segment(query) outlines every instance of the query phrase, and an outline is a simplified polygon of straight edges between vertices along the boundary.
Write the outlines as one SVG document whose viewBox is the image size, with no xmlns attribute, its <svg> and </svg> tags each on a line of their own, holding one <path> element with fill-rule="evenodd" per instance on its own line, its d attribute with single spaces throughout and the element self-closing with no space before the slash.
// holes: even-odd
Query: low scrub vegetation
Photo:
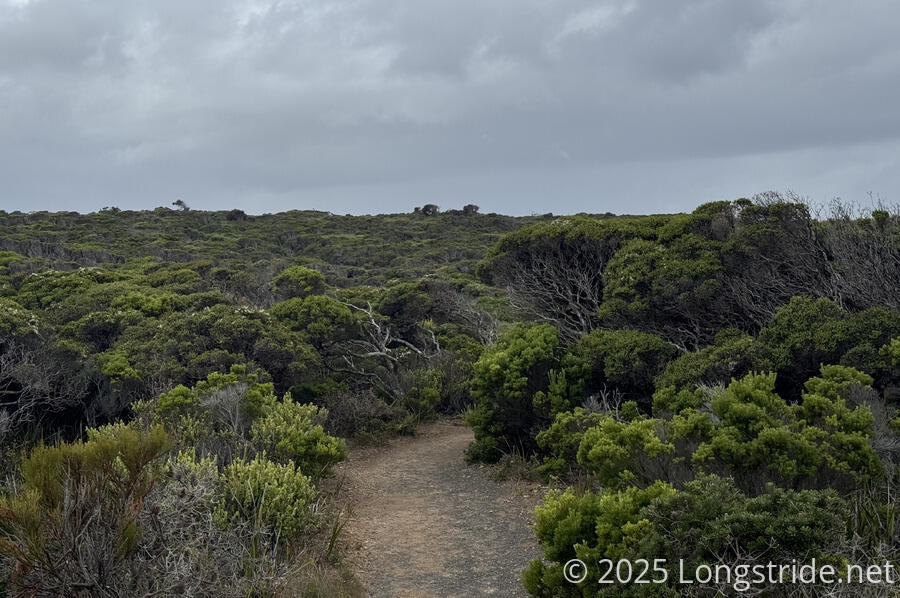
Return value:
<svg viewBox="0 0 900 598">
<path fill-rule="evenodd" d="M 426 206 L 412 214 L 358 217 L 299 211 L 276 215 L 160 209 L 150 212 L 0 214 L 0 591 L 13 596 L 358 596 L 362 592 L 341 564 L 330 477 L 354 445 L 414 433 L 419 422 L 464 411 L 476 437 L 466 456 L 471 461 L 524 464 L 558 486 L 537 511 L 535 531 L 544 554 L 523 573 L 524 586 L 534 597 L 712 595 L 729 587 L 604 585 L 593 575 L 579 585 L 564 580 L 564 564 L 571 559 L 664 559 L 690 567 L 818 560 L 840 566 L 900 561 L 896 466 L 900 450 L 900 215 L 889 209 L 861 212 L 839 204 L 818 217 L 798 198 L 769 195 L 703 205 L 691 213 L 640 217 L 591 216 L 512 218 Z M 804 587 L 808 595 L 854 595 L 854 588 Z M 755 586 L 766 596 L 792 595 L 797 586 Z"/>
</svg>

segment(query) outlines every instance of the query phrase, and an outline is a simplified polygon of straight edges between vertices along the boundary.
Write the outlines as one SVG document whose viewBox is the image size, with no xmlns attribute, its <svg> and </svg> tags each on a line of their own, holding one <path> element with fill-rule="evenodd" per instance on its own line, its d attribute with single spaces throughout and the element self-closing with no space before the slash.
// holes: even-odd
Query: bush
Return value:
<svg viewBox="0 0 900 598">
<path fill-rule="evenodd" d="M 221 522 L 249 523 L 253 527 L 270 532 L 277 539 L 289 541 L 310 530 L 314 522 L 313 506 L 316 496 L 315 490 L 309 478 L 301 473 L 292 462 L 281 464 L 270 461 L 263 455 L 258 455 L 252 460 L 237 459 L 223 469 L 220 477 L 221 491 L 224 497 L 216 511 L 217 519 Z"/>
<path fill-rule="evenodd" d="M 318 271 L 302 266 L 294 266 L 286 269 L 273 278 L 272 283 L 273 290 L 280 299 L 297 298 L 303 298 L 313 295 L 321 294 L 325 289 L 325 280 L 323 275 Z"/>
<path fill-rule="evenodd" d="M 165 465 L 164 474 L 145 501 L 149 506 L 144 517 L 146 528 L 154 531 L 145 539 L 141 560 L 134 566 L 152 581 L 154 590 L 193 596 L 215 595 L 231 598 L 243 598 L 254 595 L 266 595 L 272 578 L 277 578 L 282 567 L 276 550 L 267 548 L 275 543 L 266 530 L 253 529 L 249 523 L 231 522 L 229 526 L 218 525 L 214 519 L 214 513 L 222 498 L 217 462 L 210 458 L 197 459 L 192 453 L 182 452 L 170 457 Z"/>
<path fill-rule="evenodd" d="M 537 444 L 546 455 L 539 469 L 540 473 L 546 477 L 571 475 L 578 466 L 576 459 L 579 446 L 586 431 L 600 424 L 607 417 L 601 413 L 589 412 L 580 407 L 576 407 L 573 411 L 557 413 L 552 425 L 547 429 L 540 432 L 536 438 Z"/>
<path fill-rule="evenodd" d="M 321 349 L 328 345 L 343 340 L 349 336 L 354 320 L 349 308 L 337 300 L 324 296 L 315 295 L 302 298 L 296 297 L 277 303 L 270 308 L 269 313 L 277 320 L 283 323 L 291 330 L 305 333 L 307 340 L 314 346 Z"/>
<path fill-rule="evenodd" d="M 249 448 L 247 437 L 252 422 L 266 412 L 276 401 L 272 384 L 260 382 L 257 374 L 248 373 L 246 366 L 234 364 L 228 374 L 214 372 L 191 388 L 180 385 L 161 395 L 154 401 L 135 403 L 135 411 L 150 418 L 150 421 L 163 424 L 181 447 L 197 449 L 203 454 L 211 452 L 227 463 L 235 453 L 241 453 Z"/>
<path fill-rule="evenodd" d="M 441 402 L 444 383 L 444 372 L 437 369 L 421 368 L 403 372 L 400 382 L 404 390 L 397 403 L 402 408 L 420 420 L 433 418 L 437 412 Z"/>
<path fill-rule="evenodd" d="M 156 427 L 145 433 L 122 424 L 89 431 L 88 441 L 36 447 L 24 460 L 22 466 L 22 484 L 11 494 L 0 499 L 0 554 L 15 562 L 15 573 L 10 580 L 13 585 L 34 596 L 76 595 L 85 587 L 95 596 L 135 595 L 150 585 L 150 580 L 132 570 L 133 561 L 139 557 L 145 529 L 141 520 L 145 501 L 159 475 L 160 459 L 168 449 L 169 441 L 162 428 Z"/>
<path fill-rule="evenodd" d="M 552 492 L 537 511 L 536 533 L 549 563 L 535 559 L 524 573 L 523 581 L 530 594 L 541 597 L 648 596 L 682 596 L 685 587 L 679 583 L 678 562 L 684 560 L 684 571 L 692 571 L 699 565 L 751 566 L 770 562 L 807 564 L 811 559 L 837 564 L 850 555 L 842 554 L 848 513 L 847 504 L 832 491 L 799 491 L 771 488 L 759 496 L 749 497 L 741 493 L 730 479 L 703 475 L 678 491 L 660 481 L 643 490 L 634 488 L 598 495 L 590 492 L 578 493 L 570 488 L 565 493 Z M 668 580 L 663 584 L 648 586 L 598 583 L 598 562 L 604 558 L 614 560 L 665 560 Z M 576 557 L 588 564 L 588 578 L 578 585 L 565 581 L 562 564 Z M 730 596 L 736 590 L 733 581 L 704 589 L 711 596 L 716 590 Z M 753 590 L 763 590 L 766 596 L 783 596 L 784 587 L 754 585 Z"/>
<path fill-rule="evenodd" d="M 568 399 L 567 403 L 574 406 L 582 404 L 585 398 L 606 393 L 615 393 L 622 401 L 632 400 L 649 409 L 654 379 L 671 359 L 678 355 L 678 350 L 658 336 L 634 330 L 596 330 L 581 338 L 570 347 L 560 364 L 566 378 Z"/>
<path fill-rule="evenodd" d="M 624 421 L 605 416 L 593 427 L 584 432 L 577 453 L 577 462 L 593 474 L 599 484 L 610 487 L 629 485 L 645 486 L 661 479 L 677 485 L 702 472 L 733 476 L 740 489 L 752 494 L 759 492 L 770 482 L 790 487 L 831 488 L 847 492 L 858 485 L 883 478 L 884 466 L 871 444 L 875 431 L 872 409 L 866 404 L 852 405 L 849 400 L 852 389 L 865 389 L 872 380 L 870 376 L 842 366 L 824 366 L 819 377 L 808 379 L 802 402 L 792 405 L 775 393 L 775 374 L 751 374 L 733 382 L 725 389 L 711 393 L 683 391 L 673 397 L 671 388 L 656 394 L 662 416 L 652 419 L 638 418 Z"/>
<path fill-rule="evenodd" d="M 440 397 L 436 409 L 439 413 L 457 415 L 472 404 L 472 378 L 474 374 L 474 363 L 482 347 L 478 344 L 478 351 L 474 357 L 463 348 L 459 350 L 448 350 L 445 345 L 440 355 L 429 365 L 438 373 L 440 381 Z M 475 344 L 469 337 L 463 337 Z"/>
<path fill-rule="evenodd" d="M 788 304 L 779 308 L 774 317 L 759 334 L 759 340 L 769 348 L 777 372 L 779 393 L 791 400 L 798 398 L 802 391 L 804 381 L 818 372 L 822 364 L 859 365 L 865 373 L 883 375 L 891 367 L 887 361 L 879 359 L 879 350 L 900 332 L 900 314 L 885 309 L 873 308 L 851 315 L 829 300 L 795 296 Z"/>
<path fill-rule="evenodd" d="M 628 587 L 619 586 L 612 588 L 598 584 L 596 564 L 602 559 L 652 558 L 648 555 L 635 554 L 634 548 L 649 534 L 654 533 L 653 525 L 643 516 L 643 511 L 655 500 L 675 492 L 670 485 L 659 482 L 646 489 L 629 488 L 620 492 L 612 492 L 599 495 L 589 492 L 579 493 L 570 488 L 563 492 L 551 491 L 536 514 L 535 531 L 549 565 L 536 558 L 523 574 L 524 585 L 531 595 L 544 597 L 620 596 Z M 588 566 L 589 575 L 583 583 L 576 585 L 566 581 L 563 575 L 563 564 L 575 557 L 595 566 Z"/>
<path fill-rule="evenodd" d="M 866 481 L 879 478 L 883 473 L 883 465 L 869 443 L 874 421 L 869 406 L 859 406 L 852 409 L 846 405 L 846 394 L 851 385 L 861 386 L 871 382 L 871 378 L 852 369 L 839 366 L 822 367 L 821 377 L 808 380 L 802 403 L 790 405 L 775 393 L 775 376 L 758 374 L 734 381 L 726 390 L 711 400 L 712 413 L 720 423 L 714 426 L 711 437 L 699 446 L 693 456 L 694 462 L 715 469 L 724 465 L 737 475 L 738 482 L 749 488 L 764 486 L 765 477 L 783 484 L 792 484 L 802 480 L 817 487 L 847 488 Z"/>
<path fill-rule="evenodd" d="M 722 290 L 721 244 L 694 234 L 683 233 L 670 238 L 653 240 L 635 239 L 624 244 L 609 261 L 602 274 L 606 283 L 599 312 L 606 324 L 657 333 L 680 347 L 693 348 L 708 344 L 717 331 L 734 319 Z M 675 216 L 669 222 L 678 222 L 679 217 Z M 660 233 L 661 238 L 666 232 L 664 228 Z"/>
<path fill-rule="evenodd" d="M 323 427 L 331 434 L 343 437 L 378 443 L 398 434 L 412 434 L 415 430 L 416 421 L 412 416 L 398 405 L 389 405 L 370 390 L 353 391 L 336 389 L 325 394 L 316 401 L 326 409 L 328 416 Z"/>
<path fill-rule="evenodd" d="M 546 324 L 529 326 L 520 325 L 512 329 L 492 347 L 486 349 L 474 366 L 473 394 L 477 402 L 468 419 L 475 432 L 475 440 L 466 453 L 468 459 L 495 463 L 505 451 L 517 451 L 529 456 L 536 448 L 535 435 L 549 423 L 549 412 L 546 406 L 542 406 L 544 393 L 549 386 L 549 372 L 558 362 L 558 336 L 555 328 Z M 534 399 L 540 393 L 537 406 Z"/>
<path fill-rule="evenodd" d="M 638 419 L 623 423 L 607 417 L 601 420 L 599 424 L 585 432 L 577 452 L 577 462 L 592 473 L 601 485 L 609 487 L 618 487 L 624 484 L 636 483 L 642 486 L 656 479 L 665 477 L 667 466 L 675 449 L 674 444 L 663 440 L 665 423 L 654 419 Z"/>
<path fill-rule="evenodd" d="M 667 364 L 664 370 L 655 379 L 656 390 L 671 387 L 676 391 L 688 390 L 692 391 L 699 386 L 726 386 L 732 379 L 742 377 L 753 371 L 769 371 L 773 368 L 771 361 L 767 356 L 767 348 L 754 338 L 734 329 L 726 329 L 717 334 L 713 344 L 696 351 L 685 353 Z"/>
<path fill-rule="evenodd" d="M 268 407 L 264 415 L 254 420 L 250 432 L 250 436 L 254 445 L 257 450 L 269 455 L 282 464 L 292 462 L 303 472 L 314 480 L 326 475 L 333 465 L 346 458 L 346 448 L 343 441 L 325 433 L 322 424 L 327 420 L 328 411 L 311 404 L 302 405 L 294 402 L 289 393 L 282 400 Z"/>
</svg>

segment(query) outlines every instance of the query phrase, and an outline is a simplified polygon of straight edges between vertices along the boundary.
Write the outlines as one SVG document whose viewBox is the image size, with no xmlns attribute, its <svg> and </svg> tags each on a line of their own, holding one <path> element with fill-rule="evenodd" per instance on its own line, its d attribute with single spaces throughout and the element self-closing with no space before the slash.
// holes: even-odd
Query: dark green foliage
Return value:
<svg viewBox="0 0 900 598">
<path fill-rule="evenodd" d="M 834 562 L 842 544 L 848 510 L 845 502 L 832 491 L 797 491 L 772 488 L 758 496 L 749 497 L 738 490 L 729 479 L 702 475 L 679 491 L 659 482 L 643 490 L 633 488 L 601 495 L 590 493 L 579 494 L 570 489 L 561 494 L 551 494 L 538 512 L 535 530 L 544 547 L 546 563 L 536 559 L 524 573 L 524 584 L 532 595 L 544 597 L 627 596 L 679 596 L 685 587 L 679 583 L 678 559 L 684 559 L 684 571 L 693 571 L 700 564 L 729 566 L 792 562 L 807 563 L 813 558 L 826 562 Z M 597 562 L 605 558 L 614 560 L 665 559 L 668 581 L 663 585 L 599 584 Z M 591 564 L 587 580 L 578 585 L 563 580 L 562 565 L 574 557 Z M 735 588 L 726 582 L 720 589 L 733 592 Z M 770 589 L 780 596 L 783 588 L 774 586 Z"/>
<path fill-rule="evenodd" d="M 418 421 L 398 404 L 390 404 L 370 390 L 351 391 L 344 389 L 330 389 L 315 400 L 327 410 L 328 416 L 324 425 L 327 432 L 343 437 L 353 437 L 364 442 L 379 443 L 397 435 L 408 435 L 414 433 Z"/>
<path fill-rule="evenodd" d="M 599 308 L 603 299 L 605 279 L 603 272 L 605 265 L 628 239 L 654 237 L 656 228 L 663 220 L 654 218 L 600 220 L 580 216 L 554 219 L 505 235 L 479 264 L 477 272 L 484 281 L 506 288 L 518 309 L 555 324 L 565 342 L 571 342 L 596 327 L 599 322 Z"/>
<path fill-rule="evenodd" d="M 649 406 L 654 387 L 654 379 L 663 369 L 667 363 L 678 355 L 678 350 L 658 336 L 634 330 L 595 330 L 581 338 L 569 348 L 561 363 L 561 370 L 565 375 L 567 399 L 567 404 L 580 405 L 585 398 L 604 394 L 613 395 L 620 401 L 634 401 L 645 408 Z"/>
<path fill-rule="evenodd" d="M 324 292 L 326 286 L 324 276 L 318 271 L 301 266 L 295 266 L 286 269 L 273 278 L 272 283 L 273 290 L 278 298 L 282 299 L 297 298 L 301 299 Z"/>
<path fill-rule="evenodd" d="M 578 465 L 576 459 L 579 447 L 585 432 L 597 426 L 607 418 L 604 414 L 586 411 L 580 407 L 576 407 L 572 412 L 566 411 L 556 414 L 553 423 L 546 429 L 537 434 L 536 441 L 541 450 L 547 455 L 539 469 L 544 476 L 562 476 L 573 474 Z"/>
<path fill-rule="evenodd" d="M 752 371 L 765 371 L 773 369 L 765 346 L 751 336 L 741 333 L 734 329 L 726 329 L 717 334 L 713 343 L 696 351 L 685 353 L 669 363 L 655 381 L 656 388 L 673 387 L 676 391 L 693 389 L 700 385 L 709 386 L 727 385 L 733 378 L 740 378 Z"/>
<path fill-rule="evenodd" d="M 434 299 L 428 291 L 427 285 L 418 283 L 400 283 L 389 287 L 379 296 L 376 306 L 379 313 L 389 318 L 400 334 L 408 334 L 411 329 L 427 318 L 432 310 L 434 303 Z"/>
<path fill-rule="evenodd" d="M 535 434 L 550 421 L 547 407 L 535 403 L 536 394 L 545 392 L 549 384 L 549 371 L 558 364 L 559 355 L 558 334 L 554 327 L 545 324 L 531 326 L 519 325 L 512 329 L 493 346 L 487 349 L 474 365 L 473 395 L 478 402 L 469 419 L 475 433 L 475 441 L 467 452 L 468 459 L 495 462 L 503 453 L 516 450 L 531 453 L 536 447 Z"/>
<path fill-rule="evenodd" d="M 304 333 L 305 340 L 320 350 L 332 344 L 345 340 L 352 335 L 356 320 L 348 307 L 335 299 L 326 296 L 316 295 L 303 298 L 296 297 L 273 305 L 269 311 L 272 316 L 291 330 Z"/>
<path fill-rule="evenodd" d="M 281 392 L 303 381 L 307 372 L 316 366 L 318 359 L 315 349 L 306 342 L 307 336 L 286 329 L 264 312 L 247 308 L 224 305 L 216 305 L 198 311 L 169 313 L 159 318 L 143 318 L 123 331 L 113 346 L 96 356 L 112 381 L 129 383 L 136 395 L 141 396 L 140 388 L 190 383 L 215 371 L 227 371 L 231 365 L 242 363 L 264 364 Z"/>
<path fill-rule="evenodd" d="M 242 218 L 236 211 L 205 212 L 194 210 L 187 212 L 164 209 L 151 212 L 105 211 L 91 214 L 34 212 L 29 214 L 0 212 L 0 251 L 17 252 L 38 266 L 65 267 L 121 263 L 137 257 L 152 257 L 173 263 L 208 259 L 227 269 L 227 291 L 236 289 L 249 298 L 266 286 L 281 269 L 299 264 L 315 264 L 332 284 L 348 285 L 382 283 L 393 277 L 411 281 L 436 271 L 468 272 L 501 235 L 539 218 L 515 218 L 493 214 L 440 213 L 428 219 L 409 214 L 370 216 L 341 216 L 325 212 L 299 211 Z M 267 272 L 261 279 L 238 281 L 241 271 L 254 277 L 256 272 Z M 280 267 L 271 268 L 273 260 L 281 260 Z"/>
<path fill-rule="evenodd" d="M 679 346 L 693 348 L 707 343 L 718 330 L 727 325 L 729 319 L 728 308 L 723 302 L 721 277 L 720 244 L 697 235 L 684 234 L 666 242 L 638 239 L 630 241 L 620 249 L 604 268 L 604 278 L 606 282 L 600 314 L 608 322 L 661 334 Z"/>
<path fill-rule="evenodd" d="M 804 380 L 816 373 L 822 364 L 840 364 L 853 365 L 872 375 L 879 375 L 877 387 L 883 387 L 890 382 L 890 366 L 878 351 L 900 332 L 900 313 L 880 308 L 874 308 L 851 314 L 825 298 L 815 300 L 807 297 L 794 297 L 789 303 L 778 310 L 775 316 L 760 333 L 758 340 L 769 348 L 775 370 L 779 373 L 779 390 L 789 398 L 798 397 Z"/>
</svg>

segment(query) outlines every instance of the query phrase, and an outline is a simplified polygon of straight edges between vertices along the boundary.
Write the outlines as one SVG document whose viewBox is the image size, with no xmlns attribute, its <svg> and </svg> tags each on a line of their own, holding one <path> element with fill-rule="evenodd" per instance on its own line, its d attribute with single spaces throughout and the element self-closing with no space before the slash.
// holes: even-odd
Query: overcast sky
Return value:
<svg viewBox="0 0 900 598">
<path fill-rule="evenodd" d="M 0 0 L 0 210 L 97 210 L 102 207 L 151 208 L 182 199 L 194 208 L 240 208 L 253 213 L 312 208 L 341 213 L 404 212 L 427 202 L 449 209 L 476 202 L 482 210 L 515 214 L 593 212 L 641 213 L 688 210 L 703 202 L 788 188 L 817 202 L 836 197 L 866 203 L 869 191 L 889 202 L 900 202 L 900 3 L 888 0 L 622 0 L 590 2 L 585 0 Z"/>
</svg>

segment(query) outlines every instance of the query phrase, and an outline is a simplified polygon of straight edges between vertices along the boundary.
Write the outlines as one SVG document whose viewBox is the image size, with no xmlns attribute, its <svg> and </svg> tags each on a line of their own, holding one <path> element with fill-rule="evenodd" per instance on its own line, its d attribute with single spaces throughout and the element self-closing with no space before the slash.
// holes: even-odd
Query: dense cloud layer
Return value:
<svg viewBox="0 0 900 598">
<path fill-rule="evenodd" d="M 867 189 L 895 201 L 900 177 L 900 113 L 895 108 L 900 87 L 900 6 L 888 1 L 760 0 L 634 0 L 587 3 L 582 0 L 472 0 L 129 1 L 0 0 L 0 209 L 98 209 L 103 206 L 154 207 L 182 198 L 194 207 L 240 207 L 256 212 L 309 207 L 340 212 L 405 211 L 428 201 L 454 208 L 473 201 L 485 209 L 510 213 L 595 211 L 642 212 L 690 208 L 700 202 L 789 187 L 820 201 L 835 196 L 864 201 Z"/>
</svg>

